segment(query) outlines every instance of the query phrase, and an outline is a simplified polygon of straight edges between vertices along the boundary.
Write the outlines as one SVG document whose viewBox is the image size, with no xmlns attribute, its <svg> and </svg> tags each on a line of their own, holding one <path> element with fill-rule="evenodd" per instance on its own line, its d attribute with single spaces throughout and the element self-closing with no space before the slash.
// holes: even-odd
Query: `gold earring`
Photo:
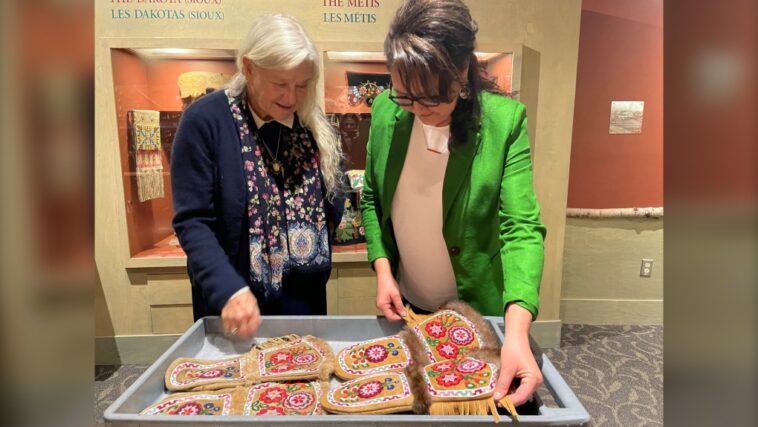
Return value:
<svg viewBox="0 0 758 427">
<path fill-rule="evenodd" d="M 459 94 L 459 97 L 464 100 L 468 99 L 469 97 L 469 92 L 468 85 L 463 85 Z"/>
</svg>

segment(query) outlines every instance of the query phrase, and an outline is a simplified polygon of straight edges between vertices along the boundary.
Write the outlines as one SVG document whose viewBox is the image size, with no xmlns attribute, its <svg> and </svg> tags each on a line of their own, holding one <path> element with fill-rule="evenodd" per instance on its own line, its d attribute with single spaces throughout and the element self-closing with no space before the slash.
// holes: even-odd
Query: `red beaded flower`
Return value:
<svg viewBox="0 0 758 427">
<path fill-rule="evenodd" d="M 451 362 L 443 362 L 441 363 L 435 364 L 432 368 L 434 371 L 442 373 L 450 371 L 454 369 L 455 365 Z"/>
<path fill-rule="evenodd" d="M 293 357 L 291 353 L 287 351 L 282 351 L 284 352 L 280 352 L 274 353 L 271 357 L 271 361 L 276 364 L 289 362 L 292 361 Z"/>
<path fill-rule="evenodd" d="M 283 364 L 282 364 L 274 366 L 270 369 L 270 372 L 275 373 L 283 373 L 291 370 L 295 367 L 291 364 L 287 363 Z"/>
<path fill-rule="evenodd" d="M 425 324 L 425 329 L 429 335 L 436 338 L 440 338 L 446 335 L 447 330 L 441 322 L 437 321 L 433 321 Z"/>
<path fill-rule="evenodd" d="M 450 371 L 452 372 L 445 373 L 436 377 L 436 380 L 438 384 L 444 387 L 450 387 L 458 384 L 464 378 L 461 374 L 455 371 Z"/>
<path fill-rule="evenodd" d="M 361 385 L 358 389 L 358 395 L 362 398 L 366 399 L 371 398 L 379 394 L 383 389 L 383 384 L 378 381 L 371 381 Z"/>
<path fill-rule="evenodd" d="M 445 342 L 437 345 L 436 348 L 439 354 L 444 357 L 448 359 L 455 359 L 458 355 L 458 347 L 450 342 Z"/>
<path fill-rule="evenodd" d="M 256 413 L 256 415 L 285 415 L 283 408 L 279 407 L 268 407 L 263 409 Z"/>
<path fill-rule="evenodd" d="M 265 390 L 261 395 L 260 400 L 266 404 L 270 404 L 282 401 L 287 395 L 285 390 L 281 388 L 277 387 L 270 387 Z"/>
<path fill-rule="evenodd" d="M 202 411 L 202 407 L 199 403 L 195 402 L 188 402 L 178 408 L 173 414 L 180 415 L 197 415 Z"/>
<path fill-rule="evenodd" d="M 365 357 L 370 361 L 374 363 L 378 363 L 386 359 L 388 354 L 387 350 L 383 346 L 379 345 L 373 345 L 365 349 Z"/>
</svg>

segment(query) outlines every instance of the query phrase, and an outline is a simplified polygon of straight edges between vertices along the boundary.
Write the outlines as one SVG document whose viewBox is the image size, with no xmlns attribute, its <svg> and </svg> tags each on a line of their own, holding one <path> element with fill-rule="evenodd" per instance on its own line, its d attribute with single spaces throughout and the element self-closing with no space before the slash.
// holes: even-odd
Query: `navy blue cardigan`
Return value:
<svg viewBox="0 0 758 427">
<path fill-rule="evenodd" d="M 220 90 L 196 100 L 184 111 L 174 141 L 171 156 L 171 173 L 174 210 L 173 225 L 180 243 L 187 256 L 187 270 L 193 289 L 193 305 L 196 318 L 209 314 L 219 314 L 230 296 L 245 286 L 249 286 L 249 251 L 246 206 L 247 194 L 238 131 L 231 115 L 226 95 Z M 325 203 L 327 214 L 333 224 L 339 216 L 331 203 Z"/>
</svg>

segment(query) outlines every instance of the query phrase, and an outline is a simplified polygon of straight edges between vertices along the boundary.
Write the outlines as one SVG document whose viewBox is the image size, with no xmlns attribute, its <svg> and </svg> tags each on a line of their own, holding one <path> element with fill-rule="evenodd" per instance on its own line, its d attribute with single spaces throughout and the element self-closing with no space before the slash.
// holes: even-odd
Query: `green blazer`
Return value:
<svg viewBox="0 0 758 427">
<path fill-rule="evenodd" d="M 540 219 L 540 209 L 533 190 L 532 173 L 525 107 L 515 100 L 486 92 L 481 95 L 482 114 L 478 129 L 473 126 L 466 143 L 452 146 L 443 182 L 443 233 L 457 283 L 459 299 L 468 303 L 484 315 L 502 316 L 507 303 L 515 302 L 537 316 L 539 305 L 539 287 L 543 269 L 545 228 Z M 372 118 L 367 152 L 364 189 L 361 203 L 369 263 L 386 256 L 395 272 L 399 256 L 391 216 L 392 201 L 404 163 L 415 115 L 404 110 L 391 101 L 386 90 L 375 99 L 372 109 Z"/>
</svg>

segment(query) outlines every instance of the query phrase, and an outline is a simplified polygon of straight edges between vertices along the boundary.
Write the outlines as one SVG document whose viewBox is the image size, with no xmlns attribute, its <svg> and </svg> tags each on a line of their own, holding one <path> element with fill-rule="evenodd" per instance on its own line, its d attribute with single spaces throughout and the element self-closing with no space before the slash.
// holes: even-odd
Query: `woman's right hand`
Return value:
<svg viewBox="0 0 758 427">
<path fill-rule="evenodd" d="M 400 320 L 407 315 L 406 311 L 403 305 L 401 294 L 397 283 L 392 274 L 389 262 L 386 258 L 379 258 L 374 263 L 374 268 L 377 274 L 377 287 L 376 306 L 384 315 L 388 320 L 395 321 Z"/>
<path fill-rule="evenodd" d="M 243 337 L 251 337 L 255 335 L 261 323 L 261 316 L 257 301 L 253 293 L 248 290 L 230 298 L 222 309 L 221 316 L 223 323 L 224 330 L 227 334 L 236 335 Z"/>
</svg>

